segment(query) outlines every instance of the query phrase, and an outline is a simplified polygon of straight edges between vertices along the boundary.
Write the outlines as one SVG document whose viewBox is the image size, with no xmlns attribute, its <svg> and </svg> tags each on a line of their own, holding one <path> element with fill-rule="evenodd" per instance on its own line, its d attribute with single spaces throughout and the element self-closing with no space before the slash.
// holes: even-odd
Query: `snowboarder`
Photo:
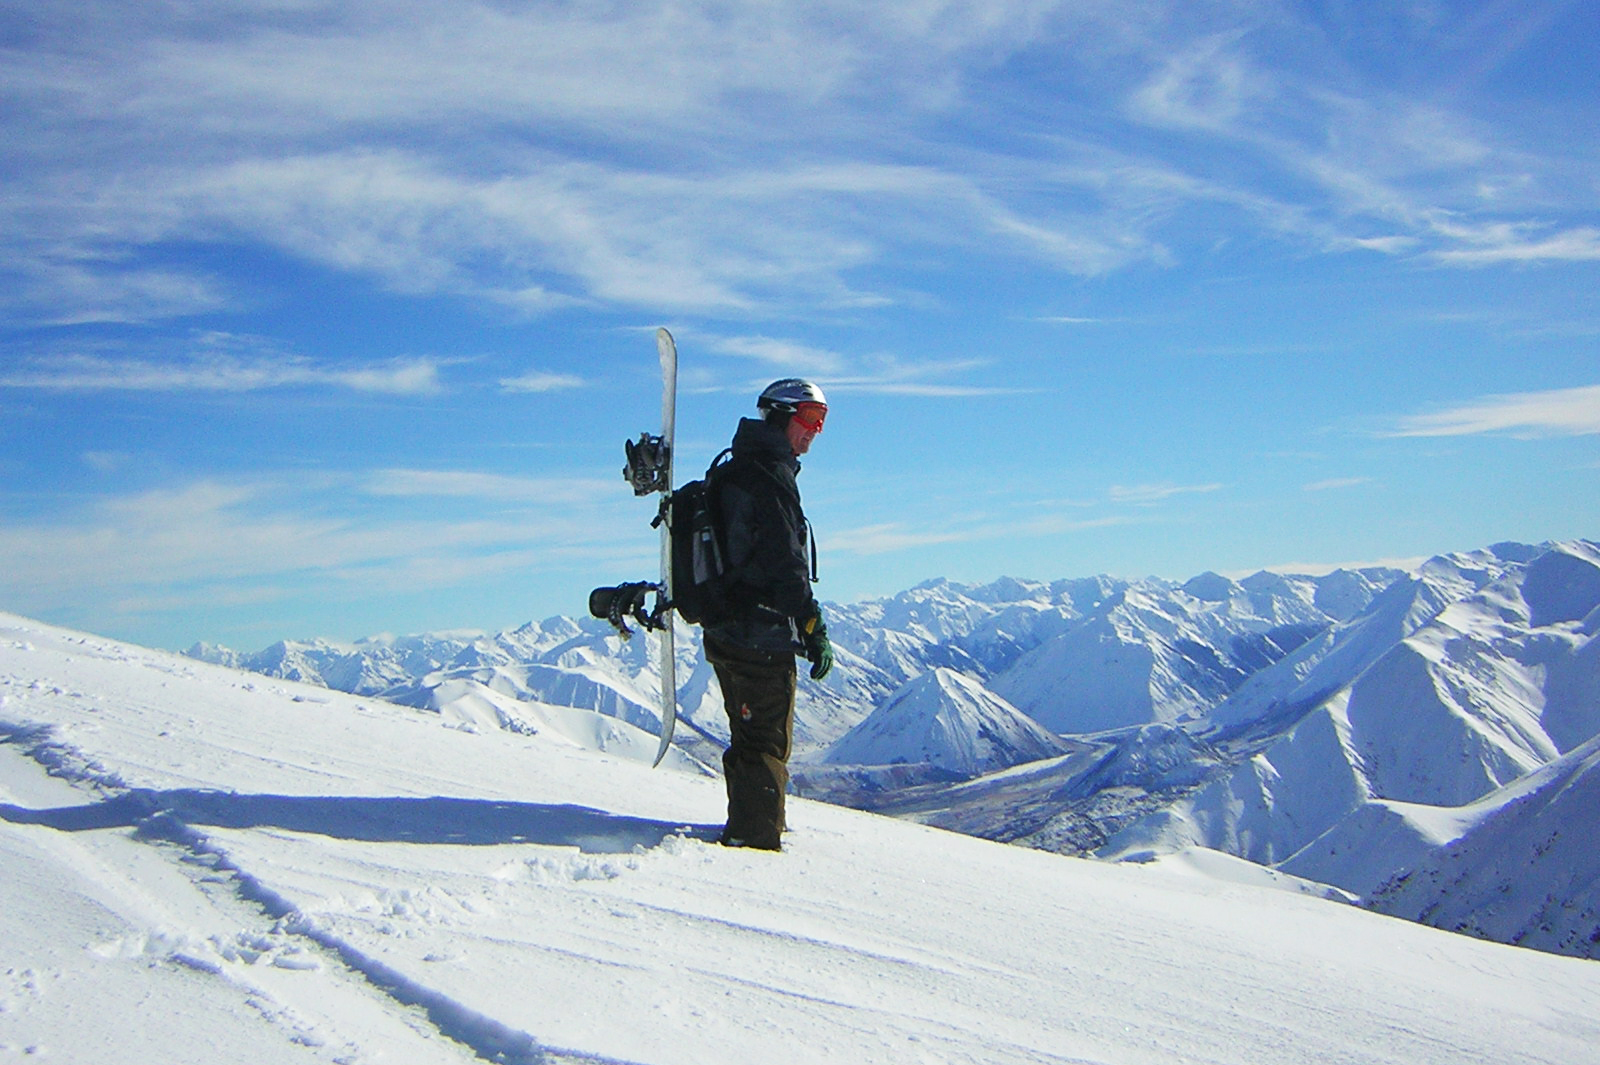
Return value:
<svg viewBox="0 0 1600 1065">
<path fill-rule="evenodd" d="M 728 614 L 704 625 L 704 649 L 719 681 L 730 723 L 730 744 L 723 757 L 728 800 L 728 820 L 719 841 L 725 845 L 780 850 L 797 680 L 796 655 L 803 654 L 811 664 L 810 677 L 820 681 L 832 668 L 833 654 L 819 606 L 810 587 L 815 577 L 814 548 L 796 482 L 800 461 L 823 428 L 828 406 L 820 388 L 804 379 L 788 378 L 771 383 L 758 397 L 759 418 L 742 418 L 732 441 L 731 457 L 719 473 L 717 507 L 725 551 Z"/>
</svg>

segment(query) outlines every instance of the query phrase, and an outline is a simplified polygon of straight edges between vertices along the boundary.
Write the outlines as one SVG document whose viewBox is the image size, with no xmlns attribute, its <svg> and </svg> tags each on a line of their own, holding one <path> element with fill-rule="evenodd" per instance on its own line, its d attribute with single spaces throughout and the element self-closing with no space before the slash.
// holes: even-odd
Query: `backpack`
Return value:
<svg viewBox="0 0 1600 1065">
<path fill-rule="evenodd" d="M 727 586 L 723 531 L 719 526 L 719 496 L 717 483 L 724 459 L 732 453 L 729 448 L 717 456 L 702 479 L 689 482 L 672 492 L 664 501 L 653 526 L 669 520 L 672 606 L 684 621 L 694 624 L 716 624 L 731 615 Z"/>
</svg>

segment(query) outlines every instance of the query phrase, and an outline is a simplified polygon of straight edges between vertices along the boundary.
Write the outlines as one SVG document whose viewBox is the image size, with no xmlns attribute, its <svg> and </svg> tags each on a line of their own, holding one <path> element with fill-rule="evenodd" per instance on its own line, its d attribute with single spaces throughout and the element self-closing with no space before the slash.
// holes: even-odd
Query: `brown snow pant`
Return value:
<svg viewBox="0 0 1600 1065">
<path fill-rule="evenodd" d="M 728 816 L 722 842 L 777 851 L 785 824 L 784 798 L 789 776 L 786 764 L 791 750 L 797 675 L 794 654 L 768 652 L 719 641 L 708 635 L 704 642 L 706 656 L 718 677 L 730 724 L 730 745 L 723 756 L 728 802 Z"/>
</svg>

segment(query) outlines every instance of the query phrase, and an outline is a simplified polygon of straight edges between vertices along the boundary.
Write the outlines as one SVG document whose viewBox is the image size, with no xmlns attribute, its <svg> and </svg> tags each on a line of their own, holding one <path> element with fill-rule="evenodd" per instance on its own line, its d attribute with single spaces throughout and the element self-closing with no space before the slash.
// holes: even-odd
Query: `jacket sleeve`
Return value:
<svg viewBox="0 0 1600 1065">
<path fill-rule="evenodd" d="M 761 470 L 753 477 L 730 478 L 722 487 L 721 504 L 725 522 L 727 549 L 737 594 L 750 607 L 765 606 L 785 616 L 802 619 L 815 615 L 818 608 L 811 588 L 809 535 L 796 488 Z"/>
</svg>

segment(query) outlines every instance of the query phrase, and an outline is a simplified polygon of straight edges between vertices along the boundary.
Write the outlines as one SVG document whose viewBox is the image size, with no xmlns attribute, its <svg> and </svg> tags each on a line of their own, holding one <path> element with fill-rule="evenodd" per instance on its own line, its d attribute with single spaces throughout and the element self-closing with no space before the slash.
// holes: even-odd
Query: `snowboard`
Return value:
<svg viewBox="0 0 1600 1065">
<path fill-rule="evenodd" d="M 672 479 L 676 397 L 677 352 L 674 340 L 667 328 L 657 329 L 657 345 L 662 377 L 662 434 L 642 433 L 637 441 L 626 442 L 627 462 L 622 472 L 637 497 L 658 498 L 658 516 L 652 524 L 660 528 L 659 580 L 633 582 L 593 589 L 588 606 L 593 617 L 608 619 L 625 640 L 634 636 L 626 621 L 630 617 L 648 631 L 660 632 L 660 740 L 653 767 L 660 764 L 671 744 L 677 716 L 677 695 L 673 609 Z M 645 610 L 645 597 L 652 591 L 656 596 L 654 609 Z"/>
<path fill-rule="evenodd" d="M 671 508 L 664 504 L 672 493 L 677 371 L 678 356 L 674 339 L 666 327 L 657 329 L 656 337 L 663 382 L 662 409 L 663 474 L 660 490 L 663 519 L 660 528 L 660 593 L 663 601 L 670 604 L 673 598 Z M 660 672 L 661 678 L 659 747 L 653 766 L 658 766 L 671 745 L 677 714 L 677 694 L 673 619 L 670 610 L 665 613 L 660 631 Z"/>
</svg>

